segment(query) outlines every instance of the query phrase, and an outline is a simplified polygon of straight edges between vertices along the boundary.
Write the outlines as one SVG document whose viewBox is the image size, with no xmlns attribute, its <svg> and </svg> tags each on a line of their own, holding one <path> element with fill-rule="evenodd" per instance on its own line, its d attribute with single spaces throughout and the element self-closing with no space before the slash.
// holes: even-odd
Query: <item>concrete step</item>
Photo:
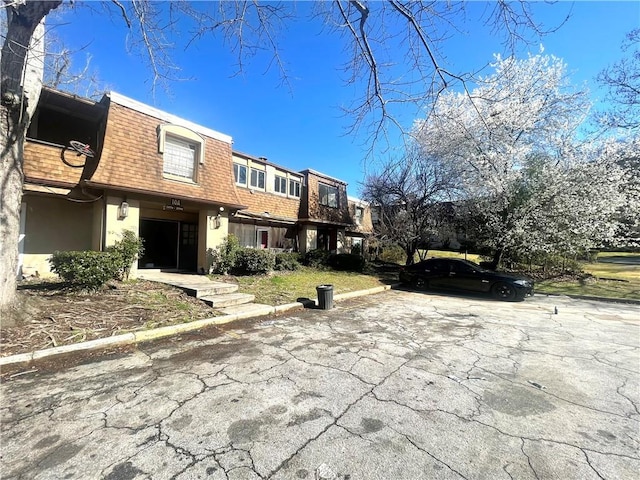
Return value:
<svg viewBox="0 0 640 480">
<path fill-rule="evenodd" d="M 250 303 L 255 300 L 255 295 L 240 293 L 227 293 L 223 294 L 219 294 L 197 297 L 213 308 L 222 308 Z"/>
<path fill-rule="evenodd" d="M 229 294 L 236 292 L 238 289 L 238 285 L 219 282 L 210 282 L 206 284 L 205 283 L 196 285 L 185 284 L 177 285 L 176 286 L 183 289 L 188 295 L 194 296 L 199 299 L 206 296 Z"/>
<path fill-rule="evenodd" d="M 225 315 L 255 316 L 256 315 L 267 315 L 273 313 L 274 307 L 269 305 L 264 304 L 250 303 L 246 304 L 231 306 L 219 309 L 219 311 Z"/>
<path fill-rule="evenodd" d="M 206 276 L 193 274 L 188 274 L 169 272 L 154 270 L 139 270 L 137 274 L 138 278 L 169 284 L 181 289 L 191 296 L 198 298 L 206 296 L 221 294 L 226 294 L 235 292 L 239 289 L 237 285 L 209 280 Z"/>
</svg>

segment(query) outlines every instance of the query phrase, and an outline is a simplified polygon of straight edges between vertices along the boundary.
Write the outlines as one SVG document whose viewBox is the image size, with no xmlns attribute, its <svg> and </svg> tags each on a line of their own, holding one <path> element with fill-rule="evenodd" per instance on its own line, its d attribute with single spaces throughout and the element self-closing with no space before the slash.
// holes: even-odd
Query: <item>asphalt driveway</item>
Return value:
<svg viewBox="0 0 640 480">
<path fill-rule="evenodd" d="M 640 467 L 640 310 L 638 306 L 538 296 L 521 303 L 502 303 L 484 299 L 392 291 L 338 304 L 332 311 L 309 310 L 245 324 L 225 331 L 215 329 L 166 342 L 141 345 L 132 353 L 108 356 L 56 372 L 37 372 L 18 376 L 1 384 L 2 478 L 47 479 L 198 479 L 449 479 L 636 478 Z"/>
</svg>

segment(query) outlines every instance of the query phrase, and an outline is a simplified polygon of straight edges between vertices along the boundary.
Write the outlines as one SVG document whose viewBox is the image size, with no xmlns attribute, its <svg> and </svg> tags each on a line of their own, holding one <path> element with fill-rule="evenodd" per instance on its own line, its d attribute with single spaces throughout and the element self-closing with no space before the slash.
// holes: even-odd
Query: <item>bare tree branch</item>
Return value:
<svg viewBox="0 0 640 480">
<path fill-rule="evenodd" d="M 631 50 L 630 55 L 621 59 L 599 73 L 597 79 L 600 84 L 608 88 L 608 99 L 612 105 L 608 112 L 600 113 L 599 120 L 606 126 L 633 130 L 640 128 L 640 28 L 630 31 L 622 48 L 624 52 Z"/>
</svg>

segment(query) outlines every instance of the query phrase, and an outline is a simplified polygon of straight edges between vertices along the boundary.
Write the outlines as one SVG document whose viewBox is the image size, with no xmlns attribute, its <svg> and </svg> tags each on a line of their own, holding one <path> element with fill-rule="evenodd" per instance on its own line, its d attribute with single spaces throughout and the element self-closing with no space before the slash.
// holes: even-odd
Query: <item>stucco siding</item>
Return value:
<svg viewBox="0 0 640 480">
<path fill-rule="evenodd" d="M 30 195 L 25 195 L 22 201 L 26 204 L 25 217 L 25 229 L 23 267 L 23 274 L 32 276 L 37 271 L 39 275 L 44 276 L 51 275 L 48 260 L 51 254 L 56 251 L 92 250 L 93 216 L 94 206 L 90 203 L 77 203 L 58 198 Z"/>
</svg>

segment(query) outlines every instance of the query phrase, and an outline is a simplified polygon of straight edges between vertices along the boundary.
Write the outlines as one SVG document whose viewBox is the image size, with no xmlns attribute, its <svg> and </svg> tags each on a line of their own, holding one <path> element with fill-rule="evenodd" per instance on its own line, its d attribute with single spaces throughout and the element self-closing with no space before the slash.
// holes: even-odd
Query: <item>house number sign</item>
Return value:
<svg viewBox="0 0 640 480">
<path fill-rule="evenodd" d="M 179 211 L 183 211 L 184 209 L 181 204 L 181 200 L 180 199 L 170 198 L 170 203 L 164 206 L 163 209 L 164 210 Z"/>
</svg>

